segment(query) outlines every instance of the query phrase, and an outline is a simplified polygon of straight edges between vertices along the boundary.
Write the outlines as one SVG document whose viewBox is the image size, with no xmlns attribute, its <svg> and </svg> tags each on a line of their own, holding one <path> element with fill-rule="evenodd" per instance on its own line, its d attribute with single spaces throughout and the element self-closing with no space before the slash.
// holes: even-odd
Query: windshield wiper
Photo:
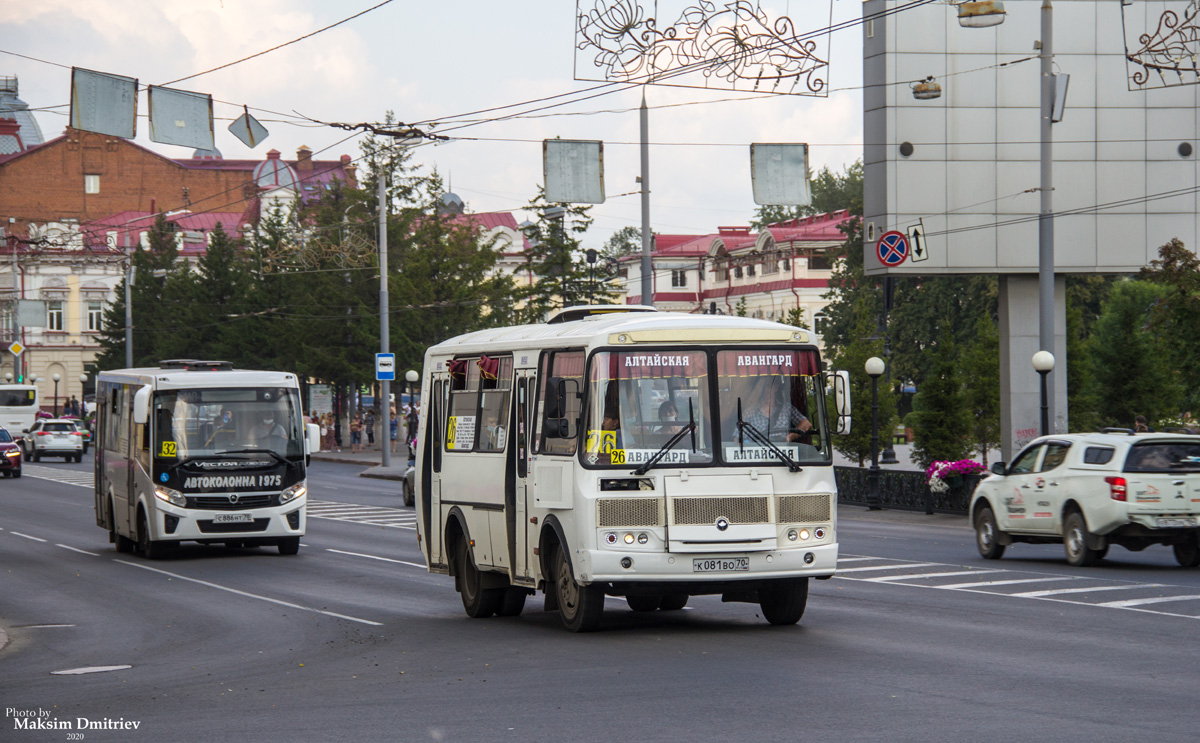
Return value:
<svg viewBox="0 0 1200 743">
<path fill-rule="evenodd" d="M 802 469 L 789 455 L 772 442 L 752 424 L 743 420 L 741 398 L 739 397 L 737 403 L 737 425 L 739 433 L 739 447 L 744 450 L 744 439 L 747 434 L 756 443 L 770 450 L 786 463 L 790 472 L 798 472 Z"/>
<path fill-rule="evenodd" d="M 648 460 L 634 470 L 632 474 L 640 476 L 645 474 L 669 452 L 686 434 L 691 434 L 691 447 L 693 454 L 696 450 L 696 443 L 695 434 L 696 426 L 691 399 L 688 400 L 689 414 L 689 423 L 683 427 L 670 439 Z"/>
</svg>

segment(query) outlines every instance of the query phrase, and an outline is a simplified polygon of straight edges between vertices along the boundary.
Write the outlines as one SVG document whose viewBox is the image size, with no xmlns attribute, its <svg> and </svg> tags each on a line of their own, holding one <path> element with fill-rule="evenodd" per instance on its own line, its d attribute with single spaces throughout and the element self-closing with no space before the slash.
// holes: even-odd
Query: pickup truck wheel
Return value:
<svg viewBox="0 0 1200 743">
<path fill-rule="evenodd" d="M 1085 567 L 1092 566 L 1099 558 L 1099 551 L 1091 548 L 1087 545 L 1089 534 L 1083 514 L 1076 511 L 1068 515 L 1065 522 L 1063 540 L 1068 563 L 1074 567 Z"/>
<path fill-rule="evenodd" d="M 1181 566 L 1186 567 L 1196 567 L 1200 566 L 1200 544 L 1196 541 L 1190 541 L 1190 542 L 1174 544 L 1173 548 L 1176 559 Z"/>
<path fill-rule="evenodd" d="M 999 538 L 1000 532 L 992 508 L 984 506 L 976 515 L 975 524 L 977 547 L 982 557 L 986 559 L 1000 559 L 1004 554 L 1006 546 L 1000 543 Z"/>
</svg>

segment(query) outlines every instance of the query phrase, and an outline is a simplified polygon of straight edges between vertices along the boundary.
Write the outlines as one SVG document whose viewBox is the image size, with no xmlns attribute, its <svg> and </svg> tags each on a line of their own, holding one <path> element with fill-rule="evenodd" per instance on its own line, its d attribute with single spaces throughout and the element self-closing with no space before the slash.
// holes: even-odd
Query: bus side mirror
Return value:
<svg viewBox="0 0 1200 743">
<path fill-rule="evenodd" d="M 833 385 L 836 420 L 834 432 L 840 435 L 848 435 L 851 431 L 851 400 L 849 384 L 849 372 L 844 370 L 833 372 L 832 381 Z"/>
<path fill-rule="evenodd" d="M 133 420 L 136 425 L 142 425 L 148 422 L 149 415 L 150 387 L 144 386 L 138 389 L 134 396 L 133 403 Z"/>
<path fill-rule="evenodd" d="M 558 419 L 562 417 L 566 408 L 566 389 L 565 380 L 560 377 L 550 377 L 547 382 L 544 415 L 546 419 Z"/>
<path fill-rule="evenodd" d="M 304 449 L 307 467 L 311 460 L 311 452 L 320 451 L 320 425 L 313 423 L 305 424 L 304 441 Z"/>
</svg>

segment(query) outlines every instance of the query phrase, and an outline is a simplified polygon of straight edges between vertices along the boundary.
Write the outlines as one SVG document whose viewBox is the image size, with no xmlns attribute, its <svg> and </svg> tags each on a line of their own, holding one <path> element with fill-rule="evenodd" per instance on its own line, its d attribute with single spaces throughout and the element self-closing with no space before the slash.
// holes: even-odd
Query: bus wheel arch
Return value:
<svg viewBox="0 0 1200 743">
<path fill-rule="evenodd" d="M 152 539 L 147 513 L 144 503 L 139 499 L 137 510 L 137 548 L 147 560 L 158 560 L 164 555 L 166 548 L 162 542 Z"/>
<path fill-rule="evenodd" d="M 555 577 L 555 568 L 553 563 L 555 552 L 561 548 L 564 552 L 567 563 L 573 571 L 573 565 L 569 551 L 565 547 L 567 543 L 563 529 L 558 519 L 552 514 L 545 517 L 539 537 L 537 552 L 541 574 L 541 586 L 545 593 L 545 611 L 549 612 L 558 610 L 557 596 L 554 585 Z"/>
</svg>

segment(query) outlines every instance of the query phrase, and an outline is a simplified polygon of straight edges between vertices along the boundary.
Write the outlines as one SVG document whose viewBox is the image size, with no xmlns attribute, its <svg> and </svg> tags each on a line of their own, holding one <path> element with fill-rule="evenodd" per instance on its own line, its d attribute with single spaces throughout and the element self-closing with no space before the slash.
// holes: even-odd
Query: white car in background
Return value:
<svg viewBox="0 0 1200 743">
<path fill-rule="evenodd" d="M 61 456 L 70 461 L 81 462 L 83 455 L 83 436 L 74 419 L 38 419 L 32 427 L 24 430 L 24 453 L 26 461 L 32 460 L 36 462 L 40 461 L 42 456 Z"/>
<path fill-rule="evenodd" d="M 981 481 L 971 500 L 970 513 L 982 557 L 997 560 L 1013 542 L 1064 543 L 1068 564 L 1085 567 L 1104 557 L 1113 544 L 1138 552 L 1155 544 L 1172 545 L 1177 562 L 1184 567 L 1200 567 L 1200 436 L 1180 434 L 1142 434 L 1110 429 L 1100 433 L 1054 435 L 1038 438 L 1025 447 L 1009 466 L 1000 461 L 992 466 L 992 474 Z"/>
</svg>

